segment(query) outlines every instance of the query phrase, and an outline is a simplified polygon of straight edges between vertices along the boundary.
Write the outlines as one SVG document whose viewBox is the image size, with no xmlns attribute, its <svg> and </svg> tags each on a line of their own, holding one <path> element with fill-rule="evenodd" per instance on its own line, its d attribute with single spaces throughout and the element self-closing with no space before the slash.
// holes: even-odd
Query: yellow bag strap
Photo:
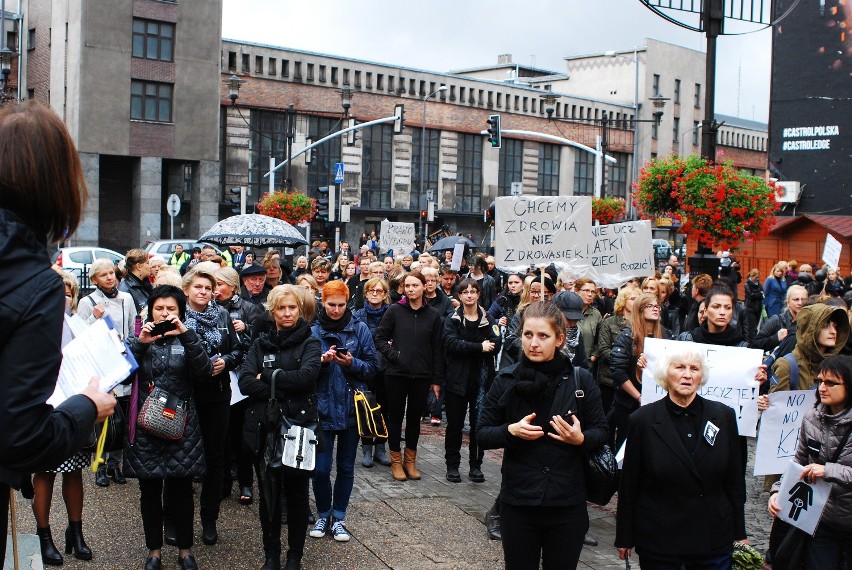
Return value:
<svg viewBox="0 0 852 570">
<path fill-rule="evenodd" d="M 94 474 L 101 465 L 105 463 L 104 456 L 103 458 L 109 418 L 106 418 L 103 423 L 103 426 L 97 442 L 94 458 L 91 465 L 91 470 Z"/>
</svg>

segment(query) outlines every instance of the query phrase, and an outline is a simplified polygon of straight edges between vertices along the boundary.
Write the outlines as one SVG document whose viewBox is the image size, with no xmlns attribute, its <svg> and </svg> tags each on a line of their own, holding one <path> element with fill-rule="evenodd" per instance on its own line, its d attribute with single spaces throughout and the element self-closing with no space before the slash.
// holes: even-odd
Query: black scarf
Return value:
<svg viewBox="0 0 852 570">
<path fill-rule="evenodd" d="M 327 332 L 336 333 L 341 331 L 348 325 L 352 318 L 352 311 L 347 307 L 342 317 L 336 320 L 331 319 L 324 310 L 319 311 L 317 318 L 321 327 Z"/>
<path fill-rule="evenodd" d="M 184 323 L 187 328 L 195 331 L 199 336 L 207 354 L 212 356 L 217 353 L 222 343 L 222 334 L 218 327 L 219 323 L 219 312 L 218 307 L 214 301 L 210 301 L 203 312 L 198 312 L 194 310 L 189 306 L 186 307 L 186 318 Z"/>
<path fill-rule="evenodd" d="M 571 371 L 571 364 L 561 352 L 557 351 L 552 360 L 544 362 L 532 362 L 523 353 L 517 369 L 515 381 L 510 390 L 510 396 L 507 407 L 508 417 L 518 420 L 529 412 L 522 405 L 520 400 L 526 401 L 537 414 L 532 423 L 548 429 L 549 419 L 548 415 L 556 389 L 565 373 Z"/>
<path fill-rule="evenodd" d="M 723 331 L 715 333 L 710 333 L 706 322 L 690 331 L 694 342 L 723 346 L 735 346 L 744 340 L 741 334 L 737 328 L 729 325 Z"/>
<path fill-rule="evenodd" d="M 117 287 L 113 287 L 112 289 L 108 290 L 105 289 L 99 286 L 98 285 L 98 289 L 108 298 L 113 299 L 118 297 L 118 295 L 119 291 Z"/>
<path fill-rule="evenodd" d="M 311 330 L 306 321 L 300 317 L 294 326 L 289 328 L 284 328 L 277 330 L 271 330 L 265 335 L 265 339 L 268 343 L 277 348 L 282 348 L 291 344 L 297 344 L 305 341 L 311 334 Z"/>
</svg>

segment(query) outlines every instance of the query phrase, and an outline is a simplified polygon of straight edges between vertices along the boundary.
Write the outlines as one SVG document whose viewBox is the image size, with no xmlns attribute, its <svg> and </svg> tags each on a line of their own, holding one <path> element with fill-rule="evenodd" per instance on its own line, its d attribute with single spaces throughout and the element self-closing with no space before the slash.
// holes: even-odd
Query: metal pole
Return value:
<svg viewBox="0 0 852 570">
<path fill-rule="evenodd" d="M 274 185 L 275 181 L 275 177 L 271 176 L 269 180 L 269 194 L 271 195 L 275 193 L 275 187 Z M 274 156 L 270 153 L 270 172 L 274 172 L 276 169 L 276 161 Z"/>
<path fill-rule="evenodd" d="M 638 178 L 639 166 L 639 97 L 639 62 L 638 55 L 639 51 L 637 46 L 634 50 L 635 79 L 634 92 L 634 111 L 633 134 L 633 153 L 632 176 L 632 182 L 636 182 Z M 634 218 L 633 211 L 633 204 L 631 199 L 626 200 L 630 211 L 630 218 Z M 628 188 L 628 199 L 630 192 L 630 185 Z"/>
<path fill-rule="evenodd" d="M 170 216 L 170 239 L 174 240 L 174 216 Z"/>
<path fill-rule="evenodd" d="M 602 120 L 601 127 L 602 125 L 601 148 L 602 154 L 605 156 L 607 152 L 608 144 L 608 125 L 609 119 L 607 111 L 602 111 Z M 607 168 L 606 161 L 602 161 L 601 179 L 600 198 L 606 197 L 607 192 L 606 172 Z"/>
<path fill-rule="evenodd" d="M 287 165 L 285 186 L 288 191 L 292 189 L 291 169 L 292 147 L 295 130 L 295 110 L 293 104 L 289 104 L 287 110 L 287 139 L 286 143 L 287 147 Z"/>
<path fill-rule="evenodd" d="M 716 43 L 718 35 L 722 33 L 724 19 L 723 0 L 709 0 L 705 3 L 702 15 L 703 26 L 707 37 L 706 68 L 705 82 L 706 86 L 705 101 L 705 115 L 702 124 L 702 137 L 701 156 L 708 160 L 715 161 L 716 155 L 715 95 Z"/>
<path fill-rule="evenodd" d="M 416 207 L 419 223 L 418 232 L 425 245 L 425 240 L 423 232 L 423 219 L 420 214 L 420 210 L 424 189 L 425 148 L 426 130 L 426 107 L 427 99 L 432 95 L 427 95 L 422 102 L 422 120 L 420 142 L 420 159 L 419 182 L 417 205 Z"/>
</svg>

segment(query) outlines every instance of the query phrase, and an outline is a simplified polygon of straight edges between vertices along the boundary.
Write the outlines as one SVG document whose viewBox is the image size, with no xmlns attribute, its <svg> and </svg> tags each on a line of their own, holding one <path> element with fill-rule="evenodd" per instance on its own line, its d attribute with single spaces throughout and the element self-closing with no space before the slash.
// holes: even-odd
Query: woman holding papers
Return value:
<svg viewBox="0 0 852 570">
<path fill-rule="evenodd" d="M 90 281 L 97 288 L 90 294 L 79 301 L 78 316 L 90 325 L 107 315 L 111 320 L 122 341 L 133 336 L 137 312 L 133 298 L 129 293 L 119 290 L 113 261 L 101 257 L 95 260 L 89 268 Z M 116 484 L 125 484 L 126 480 L 121 472 L 122 451 L 106 453 L 106 462 L 99 467 L 96 474 L 95 483 L 101 487 L 109 487 L 111 478 Z M 130 386 L 120 385 L 113 389 L 118 401 L 127 416 L 130 391 Z"/>
<path fill-rule="evenodd" d="M 128 440 L 125 446 L 125 463 L 127 476 L 139 479 L 141 511 L 146 544 L 149 552 L 145 570 L 160 570 L 163 541 L 163 491 L 165 479 L 169 482 L 169 510 L 174 527 L 179 554 L 178 563 L 181 568 L 193 570 L 197 567 L 191 552 L 193 541 L 193 504 L 192 478 L 205 472 L 204 449 L 192 382 L 210 378 L 211 364 L 198 335 L 185 326 L 186 298 L 179 288 L 166 285 L 155 288 L 148 300 L 149 320 L 143 325 L 139 337 L 130 339 L 130 347 L 140 365 L 139 374 L 138 404 L 140 411 L 153 388 L 164 390 L 169 398 L 175 397 L 186 405 L 186 422 L 183 436 L 177 440 L 164 439 L 137 426 L 134 441 Z M 155 325 L 168 322 L 169 331 L 161 333 Z"/>
<path fill-rule="evenodd" d="M 46 402 L 54 391 L 61 362 L 61 344 L 65 302 L 63 281 L 51 268 L 46 245 L 57 243 L 75 232 L 81 218 L 87 195 L 84 175 L 74 144 L 62 120 L 47 106 L 34 101 L 6 104 L 0 112 L 0 183 L 0 297 L 7 301 L 0 305 L 0 370 L 4 371 L 0 377 L 0 467 L 0 560 L 5 558 L 10 488 L 20 488 L 29 473 L 53 468 L 85 445 L 90 438 L 94 423 L 110 416 L 115 405 L 114 397 L 99 391 L 96 379 L 80 394 L 73 396 L 54 409 Z"/>
<path fill-rule="evenodd" d="M 697 396 L 698 389 L 708 381 L 710 372 L 702 351 L 685 344 L 681 350 L 673 349 L 665 353 L 656 366 L 654 376 L 656 383 L 668 392 L 668 396 L 633 412 L 628 419 L 628 433 L 619 492 L 615 543 L 621 559 L 628 559 L 634 547 L 637 551 L 642 569 L 701 568 L 730 568 L 734 541 L 746 539 L 744 507 L 745 485 L 735 413 L 731 407 Z"/>
<path fill-rule="evenodd" d="M 848 386 L 852 378 L 852 358 L 845 356 L 836 356 L 824 360 L 815 379 L 819 401 L 803 416 L 795 462 L 806 467 L 801 478 L 807 483 L 814 483 L 818 478 L 833 484 L 829 497 L 813 537 L 807 539 L 804 570 L 821 570 L 839 568 L 845 550 L 847 559 L 846 568 L 850 567 L 848 546 L 852 543 L 852 444 L 849 439 L 852 428 L 852 393 Z M 770 496 L 768 508 L 773 517 L 777 516 L 785 501 L 776 494 L 780 485 L 776 484 Z"/>
</svg>

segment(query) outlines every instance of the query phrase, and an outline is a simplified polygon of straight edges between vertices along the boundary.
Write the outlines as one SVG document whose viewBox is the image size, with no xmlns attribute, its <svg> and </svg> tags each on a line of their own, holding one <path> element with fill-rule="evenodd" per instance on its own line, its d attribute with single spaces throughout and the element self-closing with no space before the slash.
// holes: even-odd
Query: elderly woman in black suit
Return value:
<svg viewBox="0 0 852 570">
<path fill-rule="evenodd" d="M 629 416 L 626 448 L 619 494 L 615 545 L 622 559 L 628 558 L 633 548 L 637 549 L 642 569 L 713 568 L 731 568 L 733 543 L 746 540 L 744 514 L 745 484 L 735 412 L 725 405 L 702 398 L 695 393 L 709 378 L 709 369 L 703 353 L 688 345 L 670 350 L 661 358 L 654 371 L 655 382 L 668 392 L 667 397 L 638 409 Z"/>
</svg>

